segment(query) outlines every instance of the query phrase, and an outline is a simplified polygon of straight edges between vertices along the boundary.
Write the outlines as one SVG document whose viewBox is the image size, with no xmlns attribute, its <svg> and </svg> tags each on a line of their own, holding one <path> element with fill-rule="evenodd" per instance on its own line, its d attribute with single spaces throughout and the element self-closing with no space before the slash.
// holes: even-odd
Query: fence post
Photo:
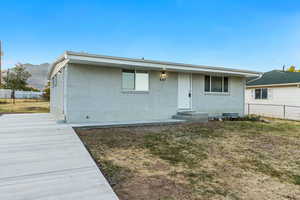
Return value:
<svg viewBox="0 0 300 200">
<path fill-rule="evenodd" d="M 283 117 L 285 120 L 286 116 L 286 105 L 283 105 Z"/>
</svg>

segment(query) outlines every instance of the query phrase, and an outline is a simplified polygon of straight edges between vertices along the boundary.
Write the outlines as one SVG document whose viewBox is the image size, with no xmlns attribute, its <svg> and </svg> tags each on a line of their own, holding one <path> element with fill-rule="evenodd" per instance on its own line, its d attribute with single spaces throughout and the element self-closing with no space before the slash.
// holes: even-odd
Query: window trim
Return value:
<svg viewBox="0 0 300 200">
<path fill-rule="evenodd" d="M 150 90 L 150 75 L 149 71 L 145 70 L 128 69 L 122 69 L 121 72 L 121 88 L 122 92 L 129 93 L 148 93 Z M 139 73 L 147 73 L 148 75 L 148 89 L 146 90 L 136 90 L 136 74 Z M 123 70 L 134 71 L 134 89 L 127 89 L 123 87 Z"/>
<path fill-rule="evenodd" d="M 257 100 L 268 100 L 269 98 L 269 89 L 267 88 L 255 88 L 254 91 L 254 99 Z M 267 97 L 265 98 L 263 98 L 263 89 L 266 89 L 267 91 Z M 260 90 L 260 98 L 256 98 L 256 90 Z"/>
<path fill-rule="evenodd" d="M 205 75 L 204 78 L 204 93 L 207 94 L 219 94 L 226 95 L 230 94 L 230 89 L 229 84 L 230 86 L 230 81 L 228 76 L 217 76 L 209 75 Z M 211 91 L 212 83 L 212 77 L 221 77 L 222 79 L 222 92 L 215 92 Z M 209 77 L 210 84 L 209 87 L 209 91 L 205 91 L 206 86 L 205 77 Z M 228 82 L 227 90 L 229 91 L 226 92 L 224 91 L 225 87 L 224 86 L 224 78 L 227 78 Z"/>
</svg>

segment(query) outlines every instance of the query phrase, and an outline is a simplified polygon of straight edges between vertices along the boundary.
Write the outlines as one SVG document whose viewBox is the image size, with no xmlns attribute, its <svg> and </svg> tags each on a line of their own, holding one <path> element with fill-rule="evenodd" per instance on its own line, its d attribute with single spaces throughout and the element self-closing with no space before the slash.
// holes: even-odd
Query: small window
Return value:
<svg viewBox="0 0 300 200">
<path fill-rule="evenodd" d="M 122 88 L 125 90 L 134 90 L 135 86 L 135 71 L 133 70 L 123 70 L 122 75 Z"/>
<path fill-rule="evenodd" d="M 149 89 L 149 73 L 144 71 L 128 70 L 123 70 L 122 73 L 122 88 L 123 90 L 136 91 L 148 91 Z"/>
<path fill-rule="evenodd" d="M 267 88 L 263 88 L 262 91 L 262 99 L 267 99 L 268 97 L 268 89 Z"/>
<path fill-rule="evenodd" d="M 210 92 L 210 76 L 205 76 L 205 92 Z"/>
<path fill-rule="evenodd" d="M 259 89 L 255 89 L 255 99 L 268 99 L 268 89 L 266 88 L 257 88 Z"/>
<path fill-rule="evenodd" d="M 228 84 L 228 77 L 214 76 L 205 76 L 205 92 L 213 92 L 220 93 L 225 92 L 223 93 L 228 93 L 229 89 Z"/>
<path fill-rule="evenodd" d="M 224 77 L 224 92 L 228 92 L 229 91 L 228 88 L 228 77 Z"/>
<path fill-rule="evenodd" d="M 136 79 L 136 83 L 135 86 L 136 84 L 135 90 L 140 91 L 148 91 L 149 89 L 149 74 L 146 72 L 136 72 L 136 76 L 135 81 Z"/>
<path fill-rule="evenodd" d="M 220 77 L 211 77 L 211 92 L 222 92 L 223 90 L 223 86 L 222 79 L 224 78 Z"/>
<path fill-rule="evenodd" d="M 261 99 L 261 89 L 255 89 L 255 99 Z"/>
</svg>

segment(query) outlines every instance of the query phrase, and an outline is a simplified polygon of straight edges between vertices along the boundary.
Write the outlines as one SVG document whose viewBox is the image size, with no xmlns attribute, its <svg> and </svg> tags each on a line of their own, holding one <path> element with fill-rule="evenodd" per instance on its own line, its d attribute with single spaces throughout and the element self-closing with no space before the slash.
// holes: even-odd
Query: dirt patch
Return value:
<svg viewBox="0 0 300 200">
<path fill-rule="evenodd" d="M 119 185 L 116 189 L 118 193 L 119 198 L 123 200 L 152 200 L 157 199 L 157 200 L 161 199 L 168 200 L 175 199 L 188 200 L 193 198 L 188 187 L 188 186 L 178 183 L 163 176 L 151 176 L 147 177 L 143 176 L 135 176 Z"/>
<path fill-rule="evenodd" d="M 95 129 L 88 130 L 78 129 L 76 131 L 88 148 L 104 174 L 121 200 L 131 199 L 136 200 L 141 199 L 150 200 L 172 200 L 231 199 L 235 200 L 240 199 L 300 199 L 300 154 L 299 150 L 300 138 L 300 122 L 274 121 L 270 123 L 239 121 L 234 122 L 212 122 L 205 124 L 187 124 L 160 126 L 154 126 L 119 128 Z"/>
</svg>

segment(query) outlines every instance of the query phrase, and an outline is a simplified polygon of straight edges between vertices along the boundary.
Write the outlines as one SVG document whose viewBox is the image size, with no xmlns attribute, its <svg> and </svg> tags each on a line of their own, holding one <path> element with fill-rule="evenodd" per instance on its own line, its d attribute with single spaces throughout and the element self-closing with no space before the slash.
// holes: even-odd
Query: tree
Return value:
<svg viewBox="0 0 300 200">
<path fill-rule="evenodd" d="M 24 88 L 24 91 L 29 91 L 36 92 L 40 92 L 40 90 L 32 87 L 28 87 Z"/>
<path fill-rule="evenodd" d="M 291 72 L 296 72 L 296 70 L 295 65 L 294 67 L 293 65 L 289 67 L 288 71 Z"/>
<path fill-rule="evenodd" d="M 50 82 L 48 82 L 48 83 L 44 90 L 43 91 L 43 98 L 49 101 L 50 99 Z"/>
<path fill-rule="evenodd" d="M 27 81 L 30 76 L 31 78 L 31 74 L 20 64 L 19 64 L 10 71 L 8 71 L 7 76 L 3 78 L 5 83 L 4 85 L 6 89 L 11 89 L 12 91 L 11 97 L 12 97 L 14 104 L 15 102 L 15 91 L 18 90 L 23 90 L 27 88 Z"/>
</svg>

